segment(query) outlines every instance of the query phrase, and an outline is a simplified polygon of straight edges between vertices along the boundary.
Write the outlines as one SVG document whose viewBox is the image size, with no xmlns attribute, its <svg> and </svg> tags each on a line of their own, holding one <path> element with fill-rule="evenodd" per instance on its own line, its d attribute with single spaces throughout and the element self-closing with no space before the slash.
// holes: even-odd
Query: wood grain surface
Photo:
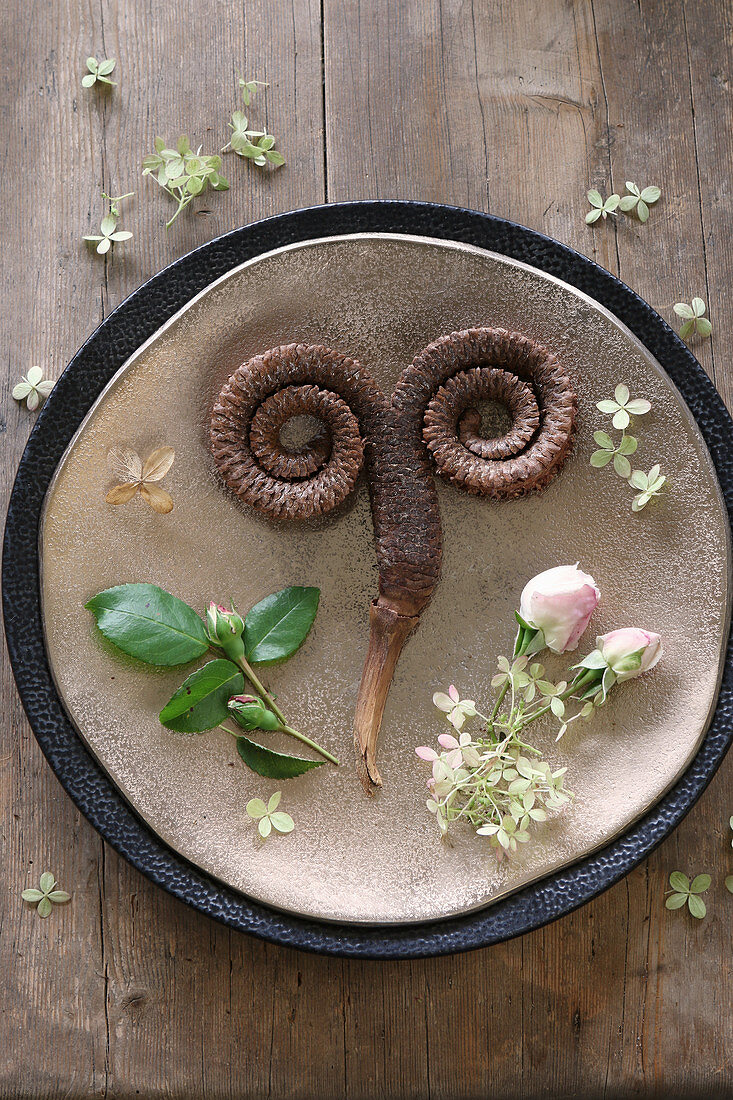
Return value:
<svg viewBox="0 0 733 1100">
<path fill-rule="evenodd" d="M 3 244 L 2 496 L 5 502 L 34 417 L 11 400 L 12 385 L 35 362 L 54 378 L 93 328 L 140 282 L 189 249 L 254 218 L 313 203 L 370 197 L 435 199 L 500 214 L 560 239 L 618 274 L 671 321 L 673 303 L 699 294 L 708 302 L 714 337 L 693 348 L 730 406 L 733 401 L 733 208 L 731 161 L 733 6 L 725 0 L 298 0 L 164 0 L 12 0 L 2 16 L 0 102 L 4 163 L 0 224 Z M 652 857 L 613 889 L 571 916 L 514 942 L 452 958 L 387 964 L 321 958 L 273 947 L 215 924 L 153 886 L 104 845 L 61 790 L 29 730 L 3 653 L 0 771 L 0 1096 L 13 1097 L 471 1098 L 733 1096 L 730 965 L 732 901 L 721 881 L 733 868 L 728 819 L 733 809 L 733 760 L 727 760 L 699 804 Z M 250 112 L 280 138 L 288 166 L 266 176 L 240 161 L 229 164 L 230 192 L 204 196 L 166 232 L 167 200 L 138 169 L 155 136 L 187 134 L 211 152 L 223 145 L 239 74 L 271 82 Z M 645 227 L 627 217 L 590 228 L 583 222 L 589 185 L 609 194 L 628 180 L 662 185 L 664 194 Z M 80 238 L 100 224 L 101 190 L 137 192 L 121 219 L 135 237 L 105 261 L 87 250 Z M 663 908 L 667 876 L 672 869 L 714 873 L 704 922 Z M 19 893 L 49 867 L 74 898 L 44 922 L 21 901 Z M 117 87 L 106 93 L 80 87 L 86 55 L 117 57 Z"/>
</svg>

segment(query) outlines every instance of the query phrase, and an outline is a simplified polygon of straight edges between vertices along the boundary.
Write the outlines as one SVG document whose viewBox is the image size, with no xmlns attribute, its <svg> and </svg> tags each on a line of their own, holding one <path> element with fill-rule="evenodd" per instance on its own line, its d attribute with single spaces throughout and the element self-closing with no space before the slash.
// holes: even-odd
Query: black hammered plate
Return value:
<svg viewBox="0 0 733 1100">
<path fill-rule="evenodd" d="M 398 232 L 465 242 L 523 261 L 561 279 L 594 298 L 624 322 L 670 374 L 694 416 L 714 461 L 730 517 L 733 504 L 733 460 L 729 449 L 733 424 L 718 394 L 692 354 L 655 311 L 616 278 L 570 248 L 512 222 L 459 208 L 412 202 L 357 202 L 312 208 L 281 215 L 232 232 L 197 249 L 159 273 L 118 307 L 78 352 L 57 383 L 34 428 L 20 464 L 10 502 L 3 553 L 4 616 L 8 648 L 19 692 L 38 742 L 67 793 L 108 842 L 153 881 L 211 917 L 269 940 L 313 951 L 353 957 L 404 958 L 444 954 L 489 945 L 532 930 L 575 909 L 619 880 L 669 834 L 703 792 L 724 756 L 733 735 L 733 665 L 730 641 L 717 709 L 697 756 L 677 784 L 652 810 L 621 837 L 593 855 L 478 912 L 435 923 L 407 926 L 370 927 L 320 923 L 273 911 L 220 884 L 173 852 L 141 821 L 88 752 L 69 721 L 54 688 L 43 643 L 37 546 L 44 494 L 65 449 L 97 395 L 130 355 L 185 303 L 223 273 L 253 257 L 291 243 L 354 232 Z"/>
</svg>

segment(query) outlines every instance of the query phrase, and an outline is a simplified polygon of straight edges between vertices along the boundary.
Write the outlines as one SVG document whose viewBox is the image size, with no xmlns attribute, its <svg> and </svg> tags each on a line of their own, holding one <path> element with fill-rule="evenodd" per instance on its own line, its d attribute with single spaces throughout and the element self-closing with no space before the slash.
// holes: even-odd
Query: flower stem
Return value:
<svg viewBox="0 0 733 1100">
<path fill-rule="evenodd" d="M 596 670 L 588 670 L 570 684 L 566 690 L 556 697 L 565 700 L 579 690 L 587 686 L 596 678 L 595 675 Z M 548 703 L 527 717 L 518 727 L 518 731 L 545 714 L 551 709 L 551 704 Z"/>
<path fill-rule="evenodd" d="M 238 659 L 237 663 L 245 675 L 250 681 L 255 689 L 261 696 L 279 720 L 283 731 L 293 736 L 316 751 L 326 759 L 338 766 L 339 761 L 336 757 L 309 738 L 289 725 L 284 715 L 271 695 L 258 678 L 248 661 L 243 656 Z"/>
</svg>

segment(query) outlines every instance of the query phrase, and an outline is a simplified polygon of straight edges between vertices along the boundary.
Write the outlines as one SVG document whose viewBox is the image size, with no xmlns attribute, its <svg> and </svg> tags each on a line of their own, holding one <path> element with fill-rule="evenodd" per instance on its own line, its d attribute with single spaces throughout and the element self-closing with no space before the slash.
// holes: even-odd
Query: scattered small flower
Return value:
<svg viewBox="0 0 733 1100">
<path fill-rule="evenodd" d="M 438 692 L 433 695 L 433 702 L 435 706 L 446 714 L 447 719 L 456 730 L 460 731 L 467 717 L 475 716 L 476 712 L 474 701 L 470 699 L 461 700 L 455 686 L 451 684 L 447 693 Z"/>
<path fill-rule="evenodd" d="M 631 508 L 635 512 L 641 511 L 652 498 L 658 495 L 666 480 L 666 476 L 660 474 L 660 466 L 656 463 L 647 474 L 640 470 L 634 470 L 628 480 L 630 485 L 639 491 L 632 502 Z"/>
<path fill-rule="evenodd" d="M 113 72 L 117 62 L 113 59 L 106 59 L 98 62 L 95 57 L 89 56 L 86 61 L 88 73 L 83 76 L 82 81 L 83 87 L 87 88 L 91 87 L 97 83 L 116 86 L 116 82 L 109 79 L 109 75 Z"/>
<path fill-rule="evenodd" d="M 112 197 L 102 192 L 103 197 L 110 203 L 110 210 L 102 219 L 100 227 L 100 235 L 84 235 L 83 239 L 88 242 L 97 243 L 96 252 L 103 255 L 109 251 L 113 243 L 126 241 L 132 238 L 132 232 L 128 231 L 117 230 L 117 224 L 120 216 L 118 203 L 124 199 L 132 196 L 134 192 L 128 193 L 122 196 Z"/>
<path fill-rule="evenodd" d="M 616 473 L 625 479 L 629 478 L 631 474 L 631 466 L 628 460 L 627 456 L 635 453 L 638 447 L 638 441 L 634 436 L 624 433 L 616 446 L 607 432 L 597 431 L 594 434 L 594 440 L 599 449 L 593 452 L 590 459 L 590 464 L 596 468 L 603 468 L 613 459 L 614 468 Z"/>
<path fill-rule="evenodd" d="M 643 415 L 651 411 L 651 404 L 647 399 L 641 398 L 631 399 L 628 387 L 623 384 L 618 384 L 615 389 L 614 400 L 605 400 L 598 402 L 596 407 L 603 413 L 613 414 L 612 426 L 618 430 L 623 430 L 629 426 L 631 415 Z"/>
<path fill-rule="evenodd" d="M 710 336 L 712 329 L 711 322 L 705 317 L 706 307 L 704 300 L 699 297 L 693 297 L 691 304 L 679 302 L 673 306 L 675 314 L 684 319 L 684 323 L 680 329 L 680 336 L 685 340 L 689 335 L 697 333 L 701 338 Z"/>
<path fill-rule="evenodd" d="M 281 797 L 281 792 L 277 791 L 270 798 L 266 805 L 260 798 L 253 798 L 247 803 L 246 810 L 249 817 L 258 822 L 258 832 L 264 840 L 269 836 L 273 828 L 278 832 L 284 834 L 292 832 L 295 826 L 292 818 L 289 814 L 277 810 Z"/>
<path fill-rule="evenodd" d="M 682 908 L 686 903 L 692 916 L 701 919 L 705 917 L 707 911 L 704 901 L 699 895 L 707 891 L 712 880 L 708 874 L 701 874 L 695 877 L 691 884 L 687 875 L 679 871 L 675 871 L 670 874 L 669 881 L 673 891 L 667 891 L 670 895 L 666 901 L 666 907 L 671 910 Z"/>
<path fill-rule="evenodd" d="M 587 224 L 592 224 L 600 218 L 606 219 L 610 213 L 615 216 L 616 210 L 621 201 L 619 194 L 612 194 L 605 201 L 597 190 L 592 189 L 587 192 L 587 197 L 593 209 L 587 213 L 585 219 Z"/>
<path fill-rule="evenodd" d="M 21 896 L 26 902 L 37 905 L 37 914 L 43 918 L 48 917 L 52 911 L 53 905 L 67 903 L 72 896 L 65 891 L 56 889 L 57 884 L 54 875 L 50 872 L 45 872 L 40 876 L 39 889 L 34 888 L 23 890 Z"/>
<path fill-rule="evenodd" d="M 278 167 L 285 163 L 285 158 L 280 152 L 274 149 L 276 139 L 265 130 L 260 131 L 248 129 L 248 120 L 242 111 L 235 111 L 232 115 L 231 122 L 227 124 L 232 131 L 231 140 L 222 148 L 221 152 L 225 152 L 230 149 L 240 156 L 252 160 L 255 165 L 262 167 L 269 163 L 274 167 Z"/>
<path fill-rule="evenodd" d="M 22 377 L 21 381 L 14 386 L 12 396 L 15 400 L 22 403 L 25 399 L 27 408 L 31 411 L 36 410 L 49 394 L 54 386 L 55 381 L 44 379 L 42 367 L 33 365 L 27 375 Z"/>
<path fill-rule="evenodd" d="M 252 100 L 258 91 L 259 87 L 266 88 L 270 85 L 262 81 L 252 80 L 247 81 L 239 77 L 239 85 L 245 106 L 250 106 Z"/>
<path fill-rule="evenodd" d="M 155 138 L 155 151 L 144 158 L 142 175 L 151 175 L 165 192 L 178 201 L 178 207 L 165 228 L 169 228 L 181 212 L 195 197 L 203 193 L 208 185 L 215 191 L 227 190 L 230 184 L 220 172 L 221 158 L 217 155 L 205 155 L 201 153 L 201 145 L 194 153 L 188 139 L 185 135 L 179 138 L 175 149 L 167 147 L 162 137 Z"/>
<path fill-rule="evenodd" d="M 641 190 L 634 182 L 626 181 L 626 190 L 631 193 L 621 198 L 620 203 L 620 208 L 624 213 L 629 213 L 635 209 L 640 222 L 647 222 L 649 215 L 649 206 L 657 202 L 661 195 L 661 189 L 656 186 L 648 186 Z"/>
<path fill-rule="evenodd" d="M 174 461 L 175 453 L 172 447 L 162 447 L 152 452 L 143 465 L 141 458 L 136 452 L 128 448 L 121 448 L 110 451 L 109 458 L 113 471 L 123 480 L 108 492 L 105 498 L 106 502 L 112 505 L 128 504 L 139 490 L 142 498 L 159 514 L 167 514 L 173 509 L 173 501 L 168 492 L 156 484 L 168 473 Z"/>
<path fill-rule="evenodd" d="M 638 470 L 633 470 L 628 457 L 638 450 L 638 439 L 626 432 L 632 416 L 646 415 L 651 409 L 651 403 L 645 398 L 630 398 L 628 387 L 619 383 L 615 389 L 614 398 L 597 402 L 597 408 L 602 412 L 613 416 L 612 425 L 622 433 L 617 446 L 605 431 L 594 431 L 594 440 L 598 448 L 591 454 L 590 463 L 594 468 L 603 468 L 613 460 L 613 466 L 616 473 L 639 491 L 632 502 L 632 510 L 637 512 L 643 509 L 650 499 L 658 494 L 666 480 L 665 476 L 660 477 L 658 465 L 654 466 L 648 475 Z"/>
</svg>

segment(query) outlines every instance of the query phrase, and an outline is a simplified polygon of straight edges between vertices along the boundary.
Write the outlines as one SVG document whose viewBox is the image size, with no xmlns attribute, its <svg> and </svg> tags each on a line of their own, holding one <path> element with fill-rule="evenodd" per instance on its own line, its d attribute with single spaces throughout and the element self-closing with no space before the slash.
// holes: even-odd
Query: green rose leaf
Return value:
<svg viewBox="0 0 733 1100">
<path fill-rule="evenodd" d="M 178 732 L 201 732 L 215 728 L 229 716 L 227 705 L 229 698 L 244 691 L 244 678 L 242 672 L 230 661 L 216 658 L 191 674 L 175 693 L 160 713 L 159 718 L 162 725 Z"/>
<path fill-rule="evenodd" d="M 271 778 L 284 779 L 295 777 L 322 765 L 325 761 L 315 761 L 279 753 L 264 747 L 243 736 L 237 736 L 237 748 L 240 756 L 246 765 L 258 774 Z"/>
<path fill-rule="evenodd" d="M 250 662 L 267 663 L 284 659 L 291 656 L 304 641 L 314 621 L 318 608 L 320 589 L 313 587 L 291 586 L 267 597 L 254 606 L 246 615 L 244 637 L 246 657 Z"/>
<path fill-rule="evenodd" d="M 184 664 L 204 654 L 210 648 L 203 623 L 194 610 L 181 600 L 153 584 L 142 583 L 117 586 L 99 593 L 86 603 L 85 607 L 94 614 L 101 633 L 125 653 L 149 664 L 166 667 Z"/>
</svg>

